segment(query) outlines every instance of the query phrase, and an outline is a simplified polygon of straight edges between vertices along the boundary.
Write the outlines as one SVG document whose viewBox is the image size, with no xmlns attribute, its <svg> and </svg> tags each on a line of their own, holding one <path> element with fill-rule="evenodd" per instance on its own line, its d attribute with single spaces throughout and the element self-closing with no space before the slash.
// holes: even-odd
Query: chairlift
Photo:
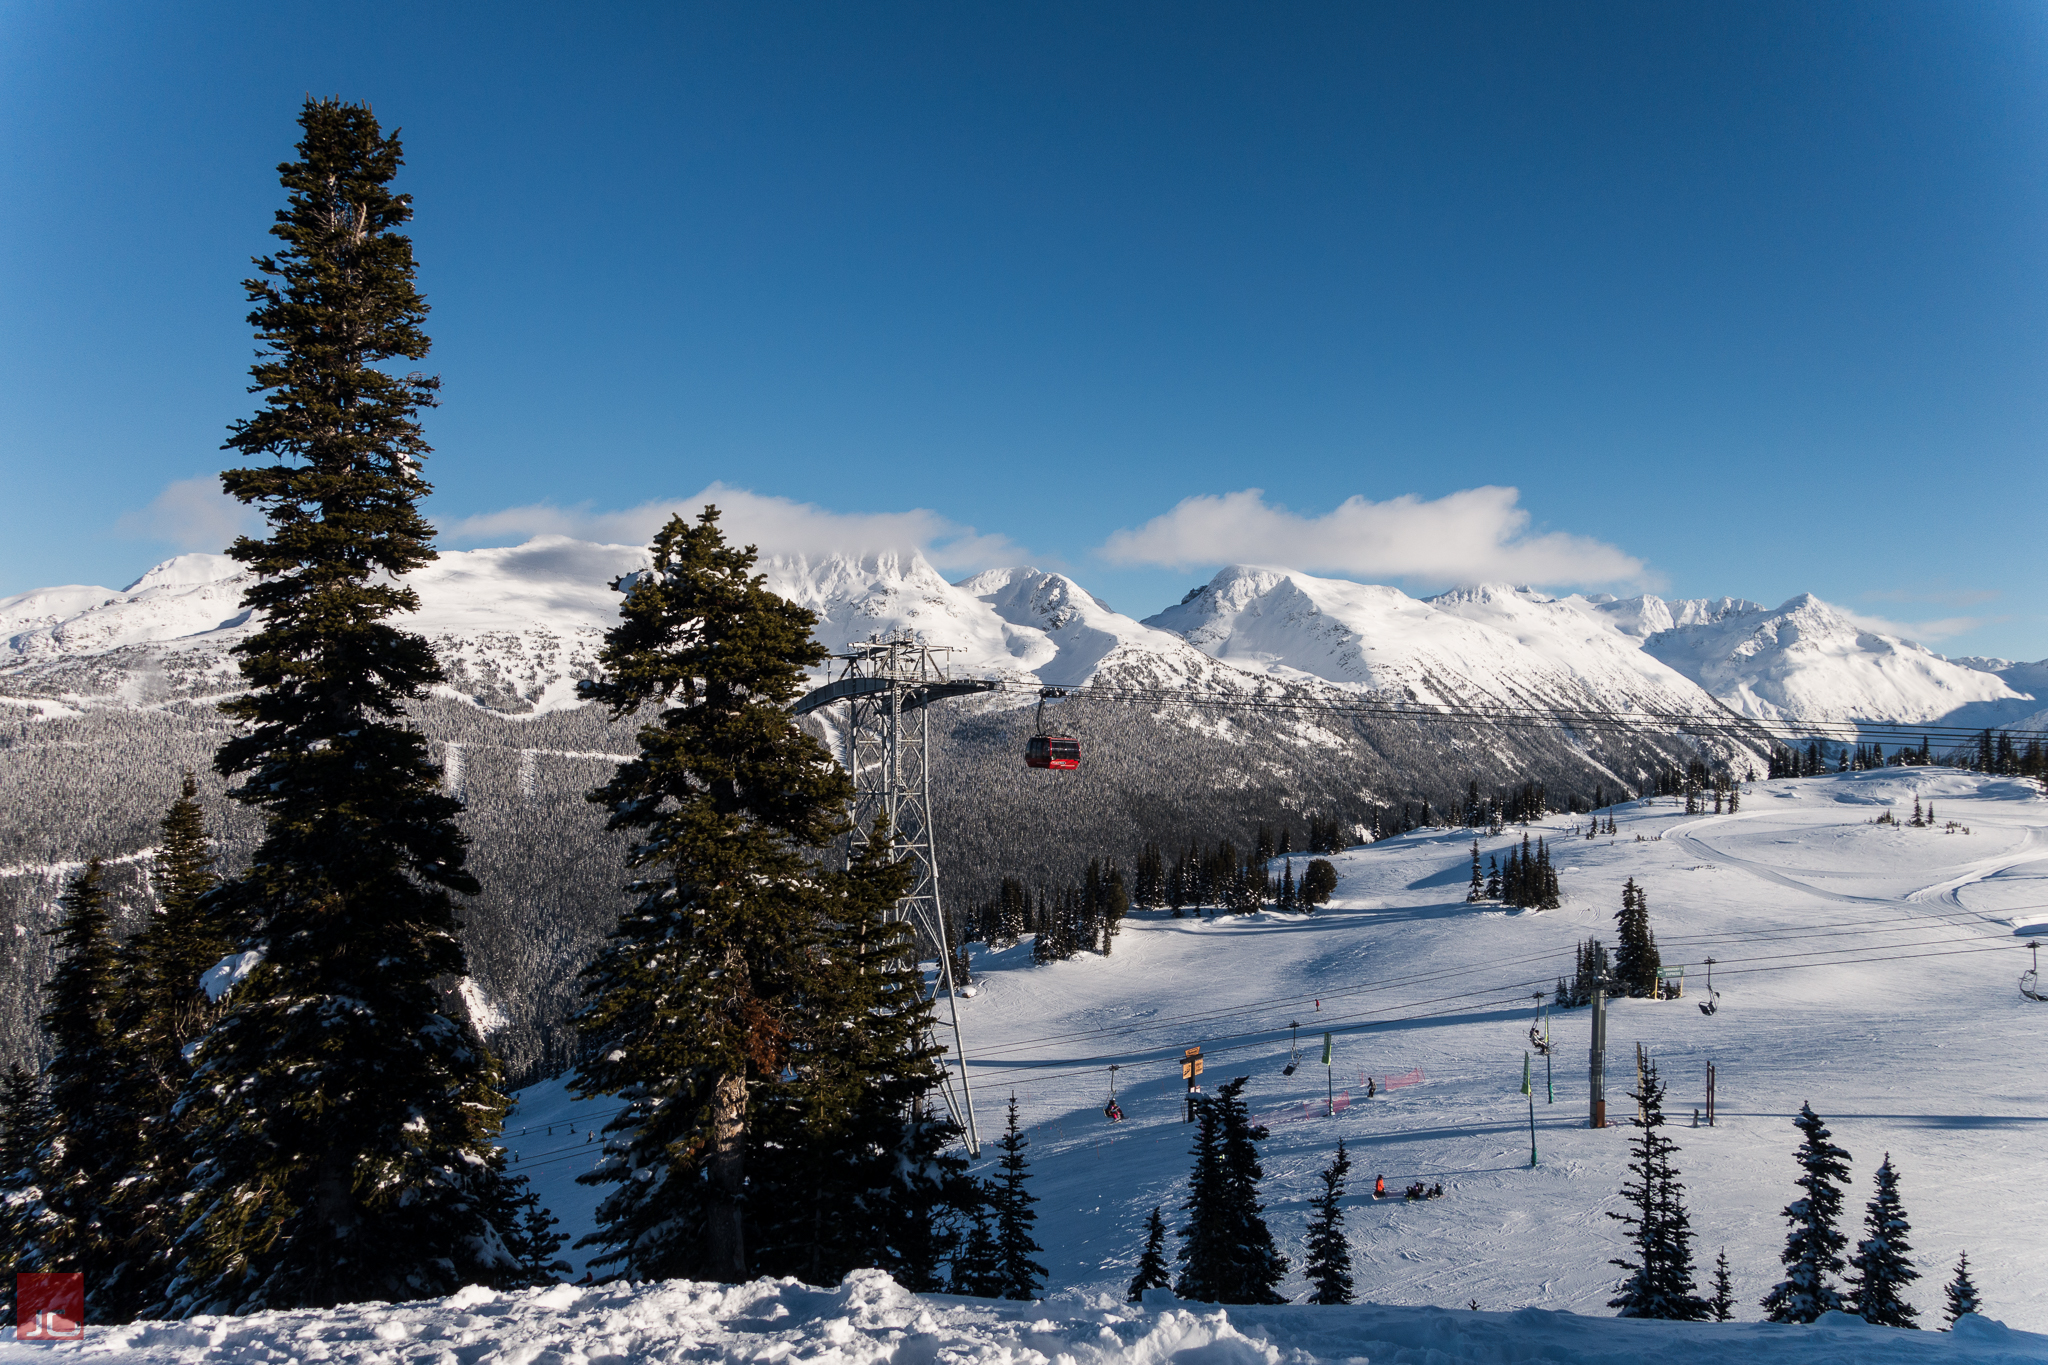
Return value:
<svg viewBox="0 0 2048 1365">
<path fill-rule="evenodd" d="M 1543 1018 L 1542 1012 L 1543 992 L 1533 992 L 1536 1011 L 1536 1018 L 1529 1027 L 1528 1034 L 1531 1047 L 1536 1055 L 1549 1056 L 1552 1052 L 1552 1045 L 1548 1036 L 1546 1022 Z"/>
<path fill-rule="evenodd" d="M 1299 1063 L 1299 1054 L 1298 1037 L 1299 1021 L 1293 1021 L 1290 1025 L 1292 1041 L 1289 1063 L 1283 1068 L 1283 1076 L 1292 1076 L 1297 1070 Z"/>
<path fill-rule="evenodd" d="M 1711 969 L 1716 959 L 1709 957 L 1704 960 L 1708 970 L 1708 980 L 1707 984 L 1708 996 L 1706 1000 L 1698 1002 L 1700 1011 L 1706 1016 L 1711 1016 L 1718 1012 L 1719 993 L 1712 987 L 1711 976 Z"/>
<path fill-rule="evenodd" d="M 1034 733 L 1027 743 L 1026 763 L 1029 768 L 1070 771 L 1077 770 L 1080 762 L 1080 746 L 1078 740 L 1070 736 L 1054 735 L 1047 732 L 1044 715 L 1046 700 L 1059 700 L 1069 695 L 1069 689 L 1048 687 L 1040 690 L 1034 723 Z"/>
<path fill-rule="evenodd" d="M 1123 1121 L 1124 1115 L 1116 1099 L 1116 1072 L 1121 1068 L 1116 1064 L 1111 1064 L 1109 1068 L 1110 1078 L 1110 1095 L 1104 1109 L 1105 1116 L 1113 1123 Z"/>
<path fill-rule="evenodd" d="M 2026 945 L 2033 954 L 2033 965 L 2019 978 L 2019 990 L 2025 998 L 2040 1003 L 2048 1003 L 2048 991 L 2044 991 L 2038 974 L 2038 940 L 2030 940 Z"/>
</svg>

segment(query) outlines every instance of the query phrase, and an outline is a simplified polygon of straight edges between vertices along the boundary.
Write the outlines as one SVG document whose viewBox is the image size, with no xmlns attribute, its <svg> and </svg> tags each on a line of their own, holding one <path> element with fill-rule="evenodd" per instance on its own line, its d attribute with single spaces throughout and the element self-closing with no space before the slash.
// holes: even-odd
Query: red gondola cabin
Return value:
<svg viewBox="0 0 2048 1365">
<path fill-rule="evenodd" d="M 1080 762 L 1080 747 L 1077 739 L 1064 736 L 1037 735 L 1028 740 L 1026 758 L 1027 766 L 1036 769 L 1077 770 Z"/>
</svg>

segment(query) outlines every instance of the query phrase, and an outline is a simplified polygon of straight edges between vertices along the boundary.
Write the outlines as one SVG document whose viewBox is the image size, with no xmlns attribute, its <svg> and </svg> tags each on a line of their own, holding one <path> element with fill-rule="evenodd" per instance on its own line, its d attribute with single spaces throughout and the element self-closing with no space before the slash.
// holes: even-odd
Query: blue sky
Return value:
<svg viewBox="0 0 2048 1365">
<path fill-rule="evenodd" d="M 1426 590 L 1470 578 L 1777 601 L 1808 590 L 1957 653 L 2048 656 L 2048 573 L 2035 539 L 2048 394 L 2048 10 L 2036 4 L 1361 4 L 108 5 L 0 3 L 0 595 L 63 581 L 121 585 L 167 553 L 217 546 L 226 528 L 209 488 L 227 423 L 251 409 L 241 280 L 265 236 L 306 93 L 366 100 L 403 133 L 443 406 L 428 416 L 434 515 L 454 544 L 503 543 L 541 529 L 637 538 L 653 512 L 716 485 L 747 527 L 793 548 L 916 542 L 949 570 L 1020 561 L 1066 569 L 1122 611 L 1148 615 L 1231 559 L 1277 563 Z"/>
</svg>

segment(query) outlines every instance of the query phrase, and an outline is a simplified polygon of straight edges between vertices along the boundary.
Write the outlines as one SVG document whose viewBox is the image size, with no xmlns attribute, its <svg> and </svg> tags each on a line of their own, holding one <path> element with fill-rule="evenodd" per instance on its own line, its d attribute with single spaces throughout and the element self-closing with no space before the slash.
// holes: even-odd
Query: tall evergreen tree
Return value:
<svg viewBox="0 0 2048 1365">
<path fill-rule="evenodd" d="M 214 761 L 222 775 L 244 779 L 231 795 L 265 813 L 265 835 L 247 871 L 216 892 L 224 912 L 245 917 L 264 959 L 202 1044 L 184 1102 L 205 1159 L 193 1173 L 181 1262 L 166 1310 L 234 1312 L 437 1294 L 495 1276 L 510 1263 L 483 1211 L 492 1194 L 491 1142 L 506 1108 L 494 1059 L 443 1011 L 435 984 L 465 971 L 450 894 L 477 894 L 452 798 L 404 708 L 444 678 L 428 643 L 387 620 L 419 605 L 402 576 L 436 558 L 418 501 L 427 494 L 418 410 L 432 405 L 439 380 L 378 367 L 426 355 L 425 302 L 414 284 L 409 197 L 388 189 L 403 154 L 365 106 L 307 99 L 297 160 L 279 168 L 288 201 L 271 230 L 283 245 L 245 282 L 262 351 L 250 374 L 263 407 L 233 427 L 226 446 L 261 464 L 223 472 L 224 490 L 267 514 L 268 539 L 239 538 L 228 552 L 257 575 L 243 599 L 263 628 L 235 646 L 247 692 L 221 708 L 241 725 Z"/>
<path fill-rule="evenodd" d="M 35 1156 L 48 1134 L 48 1113 L 39 1075 L 16 1063 L 10 1064 L 4 1080 L 0 1080 L 0 1262 L 30 1272 L 47 1269 L 33 1240 L 33 1222 L 42 1205 L 42 1193 L 36 1183 Z M 0 1281 L 0 1325 L 14 1322 L 12 1285 Z"/>
<path fill-rule="evenodd" d="M 1735 1299 L 1724 1247 L 1717 1255 L 1713 1280 L 1714 1294 L 1708 1302 L 1713 1320 L 1723 1322 L 1733 1320 Z"/>
<path fill-rule="evenodd" d="M 1147 1236 L 1138 1267 L 1127 1289 L 1127 1300 L 1134 1303 L 1141 1302 L 1146 1290 L 1167 1287 L 1170 1279 L 1164 1250 L 1166 1231 L 1160 1207 L 1154 1206 L 1147 1224 Z"/>
<path fill-rule="evenodd" d="M 1616 1299 L 1608 1302 L 1625 1317 L 1696 1321 L 1706 1318 L 1711 1308 L 1695 1294 L 1689 1218 L 1683 1203 L 1683 1187 L 1670 1160 L 1678 1146 L 1660 1132 L 1666 1121 L 1661 1106 L 1665 1091 L 1653 1061 L 1644 1068 L 1641 1089 L 1633 1095 L 1639 1103 L 1638 1133 L 1630 1169 L 1635 1182 L 1623 1185 L 1622 1195 L 1632 1207 L 1628 1213 L 1607 1213 L 1629 1229 L 1636 1259 L 1617 1258 L 1610 1262 L 1626 1272 Z"/>
<path fill-rule="evenodd" d="M 638 897 L 582 977 L 587 1003 L 578 1020 L 588 1050 L 575 1083 L 580 1095 L 616 1095 L 626 1102 L 607 1125 L 605 1154 L 583 1182 L 615 1186 L 598 1208 L 598 1229 L 578 1244 L 608 1248 L 596 1262 L 637 1278 L 692 1276 L 732 1282 L 750 1278 L 744 1194 L 757 1091 L 778 1085 L 811 1004 L 830 926 L 857 871 L 823 871 L 818 857 L 844 830 L 850 782 L 821 743 L 795 726 L 786 710 L 825 651 L 812 640 L 815 614 L 775 596 L 754 571 L 755 551 L 728 546 L 708 506 L 694 525 L 673 517 L 652 542 L 650 568 L 615 582 L 625 599 L 599 657 L 603 676 L 582 689 L 616 718 L 658 708 L 639 732 L 640 754 L 588 798 L 611 809 L 609 827 L 637 838 L 628 856 Z"/>
<path fill-rule="evenodd" d="M 42 1023 L 54 1053 L 46 1070 L 41 1139 L 29 1160 L 36 1198 L 22 1201 L 23 1252 L 43 1268 L 82 1271 L 94 1288 L 87 1309 L 93 1322 L 126 1322 L 140 1307 L 141 1267 L 134 1262 L 132 1208 L 120 1194 L 142 1163 L 139 1098 L 132 1087 L 133 1061 L 116 1019 L 126 993 L 120 947 L 113 936 L 103 862 L 94 857 L 69 884 L 59 901 L 65 914 L 57 933 L 63 956 L 47 986 Z"/>
<path fill-rule="evenodd" d="M 1018 1300 L 1035 1300 L 1047 1271 L 1031 1257 L 1041 1250 L 1030 1234 L 1036 1216 L 1030 1206 L 1037 1200 L 1026 1188 L 1028 1164 L 1023 1154 L 1028 1142 L 1019 1128 L 1017 1104 L 1014 1095 L 1009 1100 L 1005 1133 L 998 1143 L 1000 1172 L 990 1193 L 994 1208 L 996 1271 L 1001 1297 Z"/>
<path fill-rule="evenodd" d="M 1613 971 L 1631 997 L 1641 998 L 1655 997 L 1661 960 L 1649 922 L 1646 891 L 1629 878 L 1623 888 L 1621 909 L 1617 915 L 1617 948 L 1614 956 Z"/>
<path fill-rule="evenodd" d="M 1477 903 L 1485 897 L 1485 882 L 1481 867 L 1479 842 L 1475 839 L 1471 845 L 1471 865 L 1468 892 L 1466 898 L 1467 903 Z"/>
<path fill-rule="evenodd" d="M 950 1293 L 988 1298 L 1001 1297 L 1001 1285 L 992 1216 L 994 1200 L 984 1192 L 984 1198 L 969 1212 L 967 1232 L 951 1262 Z"/>
<path fill-rule="evenodd" d="M 160 822 L 161 845 L 152 876 L 159 910 L 145 929 L 130 942 L 126 972 L 129 989 L 120 1018 L 156 1115 L 166 1114 L 191 1070 L 184 1053 L 218 1013 L 199 986 L 200 977 L 234 947 L 234 929 L 207 898 L 216 883 L 194 776 L 186 772 L 178 795 Z"/>
<path fill-rule="evenodd" d="M 931 1095 L 941 1084 L 940 1052 L 929 1036 L 931 1000 L 924 991 L 912 927 L 890 913 L 908 887 L 912 865 L 892 860 L 888 827 L 879 822 L 850 873 L 842 879 L 800 1006 L 785 1013 L 787 1064 L 775 1078 L 754 1083 L 748 1154 L 746 1241 L 757 1273 L 797 1276 L 812 1284 L 836 1284 L 855 1267 L 881 1267 L 914 1291 L 938 1289 L 939 1262 L 952 1252 L 961 1208 L 981 1202 L 963 1159 L 947 1150 L 959 1134 L 952 1123 L 929 1116 Z"/>
<path fill-rule="evenodd" d="M 1802 1171 L 1797 1183 L 1806 1193 L 1785 1207 L 1784 1214 L 1791 1228 L 1781 1259 L 1789 1274 L 1761 1301 L 1770 1322 L 1812 1323 L 1824 1312 L 1842 1310 L 1843 1304 L 1831 1280 L 1845 1268 L 1841 1252 L 1848 1242 L 1839 1228 L 1842 1205 L 1841 1183 L 1848 1178 L 1849 1152 L 1831 1143 L 1829 1131 L 1807 1103 L 1794 1121 L 1803 1136 L 1798 1155 Z"/>
<path fill-rule="evenodd" d="M 1241 1093 L 1249 1078 L 1239 1077 L 1197 1100 L 1196 1162 L 1184 1207 L 1190 1218 L 1179 1234 L 1184 1242 L 1177 1257 L 1184 1267 L 1174 1290 L 1180 1298 L 1213 1303 L 1282 1303 L 1274 1289 L 1288 1269 L 1264 1221 L 1257 1188 L 1263 1172 L 1255 1144 L 1268 1136 L 1266 1128 L 1251 1123 Z"/>
<path fill-rule="evenodd" d="M 1921 1277 L 1911 1259 L 1910 1227 L 1900 1200 L 1897 1174 L 1887 1152 L 1875 1176 L 1875 1193 L 1866 1208 L 1865 1236 L 1850 1259 L 1850 1308 L 1873 1325 L 1916 1329 L 1918 1311 L 1901 1297 L 1906 1286 Z"/>
<path fill-rule="evenodd" d="M 1327 1305 L 1352 1303 L 1353 1287 L 1350 1256 L 1341 1203 L 1352 1162 L 1341 1137 L 1333 1161 L 1319 1173 L 1324 1189 L 1311 1200 L 1311 1219 L 1306 1236 L 1308 1253 L 1304 1274 L 1314 1289 L 1310 1302 Z"/>
<path fill-rule="evenodd" d="M 1981 1312 L 1981 1300 L 1970 1274 L 1967 1251 L 1960 1253 L 1953 1277 L 1944 1288 L 1944 1311 L 1947 1322 L 1951 1327 L 1963 1315 Z"/>
</svg>

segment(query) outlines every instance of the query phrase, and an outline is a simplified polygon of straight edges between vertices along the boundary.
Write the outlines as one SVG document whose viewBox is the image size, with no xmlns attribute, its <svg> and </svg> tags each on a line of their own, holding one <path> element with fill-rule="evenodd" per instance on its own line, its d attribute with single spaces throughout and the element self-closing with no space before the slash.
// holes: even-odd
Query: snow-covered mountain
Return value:
<svg viewBox="0 0 2048 1365">
<path fill-rule="evenodd" d="M 1868 629 L 1836 607 L 1805 593 L 1771 611 L 1745 602 L 1649 634 L 1642 649 L 1690 677 L 1734 711 L 1760 719 L 1825 720 L 1883 719 L 1904 722 L 2007 723 L 2039 706 L 2004 677 L 1952 661 L 1908 640 Z"/>
<path fill-rule="evenodd" d="M 1417 600 L 1398 590 L 1272 568 L 1229 566 L 1170 609 L 1142 621 L 1115 612 L 1069 576 L 1025 567 L 990 570 L 953 584 L 916 553 L 764 558 L 770 587 L 819 613 L 819 640 L 835 651 L 877 632 L 908 629 L 949 648 L 955 673 L 1077 686 L 1101 674 L 1126 684 L 1258 692 L 1280 685 L 1330 694 L 1372 693 L 1432 705 L 1558 706 L 1697 717 L 1733 712 L 1754 719 L 2009 724 L 2045 708 L 2048 663 L 1947 659 L 1907 640 L 1867 629 L 1841 610 L 1805 594 L 1774 610 L 1740 599 L 1585 598 L 1487 584 Z M 239 604 L 249 578 L 226 556 L 187 554 L 162 563 L 121 591 L 77 585 L 39 589 L 0 601 L 0 691 L 39 694 L 39 705 L 136 704 L 218 692 L 235 684 L 224 648 L 253 628 Z M 450 674 L 450 694 L 505 714 L 540 715 L 575 704 L 574 682 L 592 671 L 601 634 L 617 617 L 612 580 L 645 564 L 645 550 L 544 535 L 519 546 L 453 551 L 410 576 L 422 608 L 407 624 L 433 640 Z"/>
<path fill-rule="evenodd" d="M 1717 715 L 1719 708 L 1696 684 L 1648 653 L 1598 615 L 1529 589 L 1486 585 L 1417 600 L 1391 587 L 1371 586 L 1277 569 L 1232 566 L 1147 623 L 1182 635 L 1203 651 L 1243 669 L 1319 680 L 1352 690 L 1390 693 L 1430 705 L 1546 705 L 1689 716 Z"/>
</svg>

